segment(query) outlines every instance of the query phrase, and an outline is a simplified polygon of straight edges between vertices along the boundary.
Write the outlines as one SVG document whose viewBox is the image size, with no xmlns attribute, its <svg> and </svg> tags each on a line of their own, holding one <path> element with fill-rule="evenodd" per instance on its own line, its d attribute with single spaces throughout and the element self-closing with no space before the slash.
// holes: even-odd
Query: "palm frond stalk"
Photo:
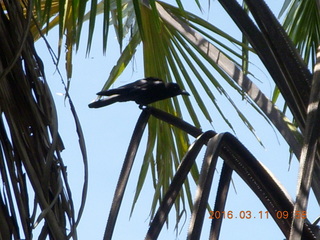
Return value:
<svg viewBox="0 0 320 240">
<path fill-rule="evenodd" d="M 232 134 L 228 133 L 218 134 L 213 131 L 208 131 L 204 132 L 176 117 L 154 108 L 149 108 L 148 111 L 154 116 L 166 122 L 175 126 L 197 138 L 188 150 L 181 163 L 170 185 L 169 189 L 163 199 L 151 224 L 145 239 L 151 240 L 157 238 L 180 189 L 190 170 L 202 146 L 207 145 L 206 153 L 203 161 L 201 173 L 194 202 L 188 235 L 188 239 L 200 239 L 202 223 L 208 203 L 208 196 L 210 192 L 212 180 L 218 156 L 222 158 L 227 166 L 223 165 L 223 175 L 221 173 L 219 189 L 216 196 L 217 201 L 214 210 L 224 212 L 224 207 L 227 195 L 227 188 L 230 183 L 232 171 L 235 171 L 246 183 L 259 198 L 281 230 L 286 238 L 288 238 L 291 230 L 291 222 L 295 216 L 290 214 L 294 208 L 294 203 L 286 190 L 269 170 L 251 154 L 249 150 L 236 138 Z M 319 230 L 306 219 L 306 214 L 300 216 L 303 220 L 303 228 L 299 234 L 301 239 L 316 239 L 319 234 Z M 220 230 L 218 220 L 212 218 L 212 224 L 211 237 L 218 236 Z M 281 213 L 289 214 L 287 218 L 278 218 Z"/>
<path fill-rule="evenodd" d="M 183 131 L 196 137 L 195 141 L 189 148 L 182 160 L 163 198 L 155 215 L 152 220 L 148 231 L 145 238 L 147 240 L 153 240 L 157 239 L 168 216 L 171 209 L 175 203 L 180 192 L 202 147 L 207 145 L 207 147 L 201 170 L 194 202 L 193 203 L 191 220 L 187 239 L 200 239 L 202 225 L 208 205 L 208 199 L 210 192 L 218 158 L 219 156 L 224 160 L 223 171 L 220 178 L 220 182 L 216 197 L 217 201 L 214 210 L 225 214 L 224 208 L 227 197 L 227 190 L 231 180 L 232 171 L 235 171 L 246 183 L 259 198 L 281 230 L 286 238 L 288 238 L 291 230 L 291 222 L 295 216 L 291 214 L 294 208 L 294 204 L 286 190 L 265 166 L 256 159 L 244 146 L 239 140 L 229 133 L 218 134 L 213 131 L 209 131 L 203 132 L 199 129 L 189 124 L 177 117 L 153 107 L 146 107 L 141 114 L 135 129 L 139 133 L 133 136 L 129 149 L 135 149 L 131 153 L 129 150 L 126 159 L 130 160 L 129 168 L 126 160 L 124 163 L 122 171 L 126 175 L 121 174 L 119 180 L 119 185 L 122 190 L 120 196 L 117 188 L 113 201 L 113 205 L 108 218 L 112 220 L 112 224 L 107 224 L 105 239 L 111 239 L 114 228 L 118 210 L 119 209 L 126 184 L 132 165 L 138 145 L 148 119 L 151 115 L 162 121 L 166 124 L 170 124 L 181 129 Z M 304 221 L 300 236 L 304 239 L 315 240 L 318 234 L 318 230 L 307 220 L 305 214 L 301 213 L 301 217 Z M 218 238 L 222 219 L 216 219 L 212 216 L 212 229 L 210 235 L 216 239 Z M 279 214 L 287 214 L 287 217 L 279 217 Z M 117 210 L 113 211 L 113 206 L 117 206 Z M 228 216 L 234 217 L 232 211 Z"/>
</svg>

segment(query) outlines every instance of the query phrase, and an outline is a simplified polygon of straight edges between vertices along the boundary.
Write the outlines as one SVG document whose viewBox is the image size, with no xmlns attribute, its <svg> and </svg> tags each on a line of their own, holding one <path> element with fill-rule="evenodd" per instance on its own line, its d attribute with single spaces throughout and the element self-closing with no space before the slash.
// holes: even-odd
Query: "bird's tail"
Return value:
<svg viewBox="0 0 320 240">
<path fill-rule="evenodd" d="M 119 96 L 113 96 L 115 97 L 111 97 L 100 100 L 93 102 L 88 105 L 90 109 L 91 108 L 98 108 L 106 106 L 114 103 L 118 101 L 119 101 L 117 97 Z"/>
</svg>

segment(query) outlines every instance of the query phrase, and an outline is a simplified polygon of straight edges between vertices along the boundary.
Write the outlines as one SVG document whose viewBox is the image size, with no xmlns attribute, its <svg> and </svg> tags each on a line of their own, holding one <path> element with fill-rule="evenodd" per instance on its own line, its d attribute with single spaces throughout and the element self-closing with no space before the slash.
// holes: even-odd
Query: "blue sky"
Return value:
<svg viewBox="0 0 320 240">
<path fill-rule="evenodd" d="M 111 27 L 106 57 L 102 53 L 102 38 L 100 32 L 101 18 L 98 18 L 90 56 L 85 56 L 87 34 L 84 33 L 80 48 L 73 60 L 73 74 L 70 91 L 71 96 L 79 116 L 85 137 L 89 161 L 89 186 L 87 202 L 83 217 L 78 228 L 79 239 L 102 239 L 115 188 L 126 151 L 136 122 L 141 111 L 135 103 L 128 102 L 115 104 L 101 109 L 88 109 L 88 103 L 95 99 L 95 93 L 100 91 L 119 55 L 119 47 Z M 265 147 L 261 146 L 236 115 L 231 106 L 225 103 L 224 97 L 218 96 L 218 102 L 223 108 L 235 127 L 236 135 L 255 156 L 275 174 L 294 199 L 296 189 L 298 162 L 293 158 L 289 172 L 289 152 L 288 147 L 279 134 L 274 131 L 272 127 L 235 93 L 230 92 L 231 97 L 237 102 L 254 126 L 258 135 Z M 260 219 L 259 212 L 266 210 L 259 200 L 236 174 L 232 174 L 234 187 L 230 187 L 226 210 L 236 214 L 242 211 L 249 211 L 257 218 L 249 219 L 225 219 L 222 226 L 221 239 L 257 239 L 283 239 L 284 237 L 270 216 Z M 83 179 L 83 169 L 76 131 L 68 103 L 64 101 L 64 97 L 59 94 L 64 92 L 63 86 L 42 40 L 39 40 L 36 45 L 38 53 L 44 62 L 47 79 L 55 100 L 59 118 L 59 130 L 66 148 L 62 155 L 68 170 L 68 175 L 76 208 L 79 206 Z M 139 151 L 133 168 L 115 230 L 113 239 L 143 239 L 148 228 L 149 212 L 153 195 L 153 190 L 151 184 L 146 183 L 131 219 L 129 217 L 137 180 L 145 148 L 145 137 Z M 202 17 L 211 21 L 215 24 L 229 33 L 239 37 L 239 32 L 217 1 L 211 1 L 210 11 L 205 9 Z M 117 87 L 143 77 L 143 67 L 141 51 L 138 51 L 133 62 L 128 67 L 120 78 L 113 86 Z M 257 58 L 252 58 L 250 69 L 257 79 L 256 83 L 266 95 L 270 96 L 273 86 L 272 80 Z M 171 214 L 169 229 L 164 228 L 159 239 L 185 239 L 189 220 L 188 215 L 180 236 L 176 236 L 174 229 L 175 222 L 174 214 Z M 210 112 L 213 122 L 214 131 L 225 132 L 231 131 L 211 106 Z M 57 50 L 57 28 L 49 34 L 48 39 L 54 50 Z M 267 1 L 274 12 L 279 12 L 283 1 Z M 217 172 L 209 201 L 213 206 L 215 197 L 214 193 L 217 186 L 219 172 Z M 213 127 L 199 114 L 200 120 L 203 126 L 203 130 L 209 130 Z M 202 239 L 207 239 L 210 220 L 205 218 L 205 230 L 202 235 Z M 308 217 L 311 221 L 317 217 L 317 212 L 309 210 Z M 59 68 L 64 74 L 64 60 L 62 56 Z M 310 210 L 317 205 L 311 196 Z M 187 10 L 194 9 L 194 5 L 185 5 Z M 200 154 L 196 162 L 201 163 L 203 154 Z M 221 160 L 216 170 L 221 170 Z M 85 24 L 83 31 L 87 28 Z"/>
</svg>

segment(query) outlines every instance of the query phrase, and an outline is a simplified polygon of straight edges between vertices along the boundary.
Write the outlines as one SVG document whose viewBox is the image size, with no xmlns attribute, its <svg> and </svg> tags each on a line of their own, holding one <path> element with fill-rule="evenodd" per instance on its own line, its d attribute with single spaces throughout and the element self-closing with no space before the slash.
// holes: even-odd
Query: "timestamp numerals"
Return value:
<svg viewBox="0 0 320 240">
<path fill-rule="evenodd" d="M 227 219 L 268 219 L 269 217 L 269 211 L 260 211 L 256 214 L 253 214 L 252 211 L 240 211 L 236 213 L 232 211 L 209 211 L 210 217 L 209 215 L 209 219 L 222 219 L 220 218 Z M 293 212 L 285 211 L 277 211 L 274 217 L 275 217 L 279 219 L 286 219 L 290 218 L 305 219 L 307 218 L 307 212 L 305 211 L 297 211 Z"/>
<path fill-rule="evenodd" d="M 209 212 L 210 214 L 209 219 L 218 219 L 222 218 L 227 219 L 239 218 L 240 219 L 245 219 L 260 218 L 260 219 L 264 218 L 268 219 L 269 215 L 269 212 L 267 211 L 259 211 L 257 216 L 253 216 L 252 213 L 252 211 L 240 211 L 237 213 L 232 212 L 234 211 L 211 211 Z"/>
<path fill-rule="evenodd" d="M 210 213 L 209 211 L 210 215 L 209 219 L 216 219 L 225 218 L 232 219 L 234 217 L 233 212 L 234 211 L 210 211 Z"/>
<path fill-rule="evenodd" d="M 285 211 L 277 211 L 276 213 L 276 217 L 279 219 L 288 219 L 290 217 L 298 219 L 306 219 L 307 217 L 307 212 L 305 211 L 297 211 L 293 212 Z"/>
</svg>

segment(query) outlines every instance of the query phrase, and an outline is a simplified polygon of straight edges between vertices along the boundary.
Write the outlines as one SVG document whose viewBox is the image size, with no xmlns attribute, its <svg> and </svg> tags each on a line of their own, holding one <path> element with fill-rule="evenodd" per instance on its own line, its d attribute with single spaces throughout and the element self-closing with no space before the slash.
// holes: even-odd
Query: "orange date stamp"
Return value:
<svg viewBox="0 0 320 240">
<path fill-rule="evenodd" d="M 237 211 L 239 212 L 231 211 L 209 211 L 210 217 L 209 215 L 209 219 L 222 219 L 220 218 L 227 219 L 268 219 L 270 215 L 269 211 L 264 211 L 254 212 L 247 210 L 245 211 Z M 278 219 L 286 219 L 291 218 L 302 219 L 306 219 L 307 217 L 307 212 L 305 211 L 276 211 L 274 216 Z"/>
</svg>

